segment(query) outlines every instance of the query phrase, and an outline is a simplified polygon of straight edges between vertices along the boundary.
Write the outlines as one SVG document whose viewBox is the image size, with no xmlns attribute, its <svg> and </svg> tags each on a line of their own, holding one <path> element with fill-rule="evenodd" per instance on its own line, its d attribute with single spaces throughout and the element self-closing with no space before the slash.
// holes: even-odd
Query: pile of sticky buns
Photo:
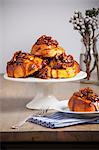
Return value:
<svg viewBox="0 0 99 150">
<path fill-rule="evenodd" d="M 52 39 L 52 37 L 44 35 L 37 39 L 37 40 L 33 46 L 32 45 L 31 51 L 32 52 L 28 53 L 20 51 L 15 52 L 12 58 L 8 63 L 7 61 L 7 66 L 6 68 L 8 77 L 18 78 L 33 77 L 45 79 L 53 78 L 57 79 L 64 78 L 70 78 L 76 76 L 80 71 L 80 67 L 78 63 L 73 59 L 73 56 L 69 55 L 66 54 L 65 50 L 61 47 L 57 41 Z"/>
</svg>

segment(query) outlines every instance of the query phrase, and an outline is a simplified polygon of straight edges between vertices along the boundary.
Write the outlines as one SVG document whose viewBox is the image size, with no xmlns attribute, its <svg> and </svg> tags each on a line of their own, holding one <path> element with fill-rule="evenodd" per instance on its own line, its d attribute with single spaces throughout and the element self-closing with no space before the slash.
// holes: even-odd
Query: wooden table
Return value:
<svg viewBox="0 0 99 150">
<path fill-rule="evenodd" d="M 95 124 L 77 125 L 63 128 L 55 129 L 51 129 L 40 126 L 35 124 L 29 123 L 25 123 L 21 128 L 17 129 L 11 129 L 11 126 L 15 124 L 30 114 L 34 112 L 34 110 L 30 110 L 26 108 L 26 104 L 34 97 L 36 89 L 35 90 L 35 85 L 32 83 L 22 83 L 9 81 L 4 79 L 2 74 L 0 77 L 0 107 L 1 105 L 0 114 L 0 129 L 1 141 L 8 142 L 13 141 L 17 142 L 21 141 L 31 141 L 33 142 L 38 141 L 36 142 L 45 141 L 50 141 L 71 142 L 98 141 L 99 143 L 99 124 Z M 67 83 L 61 83 L 55 84 L 55 88 L 54 93 L 56 97 L 60 100 L 63 99 L 67 99 L 71 96 L 74 91 L 76 91 L 81 88 L 89 86 L 95 90 L 95 92 L 99 94 L 99 87 L 98 85 L 88 84 L 83 84 L 79 82 L 71 82 Z"/>
</svg>

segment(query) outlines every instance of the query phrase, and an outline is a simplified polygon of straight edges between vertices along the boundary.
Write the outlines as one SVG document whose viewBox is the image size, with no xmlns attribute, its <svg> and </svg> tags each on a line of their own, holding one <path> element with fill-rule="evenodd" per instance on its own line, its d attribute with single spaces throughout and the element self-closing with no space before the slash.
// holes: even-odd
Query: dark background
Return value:
<svg viewBox="0 0 99 150">
<path fill-rule="evenodd" d="M 7 142 L 2 142 L 1 145 L 1 150 L 99 150 L 99 142 L 19 142 L 13 143 L 15 142 L 11 142 L 5 143 Z"/>
</svg>

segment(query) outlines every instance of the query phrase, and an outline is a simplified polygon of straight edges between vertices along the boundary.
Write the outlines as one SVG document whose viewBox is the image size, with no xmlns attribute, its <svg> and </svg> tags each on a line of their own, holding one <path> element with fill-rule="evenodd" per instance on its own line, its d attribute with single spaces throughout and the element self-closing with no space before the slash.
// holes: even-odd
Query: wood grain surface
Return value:
<svg viewBox="0 0 99 150">
<path fill-rule="evenodd" d="M 61 141 L 70 142 L 93 141 L 99 141 L 99 124 L 95 124 L 77 125 L 63 128 L 53 129 L 46 128 L 32 123 L 26 123 L 21 127 L 18 129 L 11 129 L 11 126 L 17 123 L 27 117 L 28 115 L 36 112 L 36 110 L 31 110 L 26 108 L 26 104 L 34 97 L 37 90 L 39 90 L 35 88 L 35 84 L 27 83 L 23 83 L 8 81 L 3 78 L 3 75 L 0 75 L 0 141 L 39 141 Z M 92 84 L 83 84 L 78 81 L 76 82 L 71 82 L 54 84 L 54 94 L 59 100 L 68 99 L 73 93 L 81 88 L 90 86 L 97 93 L 99 93 L 99 86 Z"/>
</svg>

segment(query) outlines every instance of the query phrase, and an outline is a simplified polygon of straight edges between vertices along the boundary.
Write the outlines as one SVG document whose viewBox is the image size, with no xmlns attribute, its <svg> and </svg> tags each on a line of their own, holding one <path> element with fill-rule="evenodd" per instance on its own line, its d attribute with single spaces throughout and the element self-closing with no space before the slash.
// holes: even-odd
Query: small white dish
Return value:
<svg viewBox="0 0 99 150">
<path fill-rule="evenodd" d="M 67 113 L 65 114 L 70 114 L 74 116 L 79 116 L 90 117 L 94 117 L 99 116 L 99 111 L 89 112 L 78 112 L 70 111 L 68 107 L 68 100 L 64 100 L 66 101 L 60 101 L 59 105 L 56 105 L 56 107 L 54 109 L 60 112 Z"/>
</svg>

